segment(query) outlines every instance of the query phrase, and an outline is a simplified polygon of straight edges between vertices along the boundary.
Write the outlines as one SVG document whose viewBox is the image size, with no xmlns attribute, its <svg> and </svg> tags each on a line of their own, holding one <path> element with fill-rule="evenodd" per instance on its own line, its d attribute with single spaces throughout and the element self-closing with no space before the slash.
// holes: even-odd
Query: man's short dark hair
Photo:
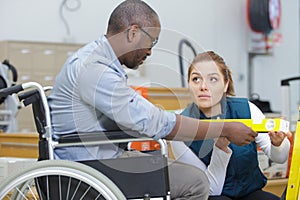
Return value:
<svg viewBox="0 0 300 200">
<path fill-rule="evenodd" d="M 150 27 L 154 26 L 154 22 L 158 17 L 157 13 L 147 4 L 144 2 L 140 0 L 125 0 L 125 1 L 118 5 L 113 11 L 109 19 L 107 33 L 116 34 L 121 32 L 132 25 L 137 25 L 140 27 Z"/>
</svg>

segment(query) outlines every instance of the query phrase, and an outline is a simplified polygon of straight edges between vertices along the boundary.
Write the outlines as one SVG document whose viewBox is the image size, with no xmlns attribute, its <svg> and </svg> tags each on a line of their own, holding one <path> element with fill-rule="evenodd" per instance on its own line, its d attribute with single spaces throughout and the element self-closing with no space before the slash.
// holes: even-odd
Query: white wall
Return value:
<svg viewBox="0 0 300 200">
<path fill-rule="evenodd" d="M 299 53 L 299 35 L 300 37 L 299 28 L 299 1 L 292 1 L 286 0 L 282 2 L 282 20 L 280 30 L 283 36 L 283 41 L 279 46 L 274 48 L 273 56 L 261 57 L 256 57 L 254 60 L 255 79 L 254 88 L 255 92 L 261 94 L 261 98 L 271 100 L 271 106 L 274 111 L 281 111 L 280 80 L 296 76 L 300 76 Z M 291 82 L 291 104 L 293 113 L 297 113 L 300 98 L 299 81 L 297 82 Z"/>
<path fill-rule="evenodd" d="M 179 72 L 178 45 L 180 39 L 186 38 L 192 42 L 197 51 L 208 50 L 214 50 L 226 59 L 228 65 L 233 69 L 236 86 L 236 91 L 239 96 L 248 96 L 247 77 L 248 54 L 247 56 L 249 30 L 246 17 L 246 0 L 191 0 L 187 1 L 177 0 L 152 1 L 146 0 L 159 14 L 163 28 L 159 43 L 153 50 L 153 54 L 142 68 L 142 72 L 145 76 L 142 82 L 149 81 L 160 86 L 175 87 L 181 87 Z M 273 110 L 277 111 L 281 110 L 280 93 L 280 79 L 299 75 L 299 1 L 282 0 L 282 21 L 280 31 L 284 37 L 281 45 L 275 48 L 273 56 L 255 57 L 254 62 L 255 76 L 253 86 L 253 91 L 259 93 L 262 99 L 270 100 Z M 61 1 L 41 0 L 0 0 L 0 40 L 18 40 L 62 42 L 66 39 L 66 30 L 59 16 L 59 9 Z M 81 1 L 69 0 L 70 5 L 80 2 L 81 6 L 76 12 L 63 11 L 69 23 L 72 37 L 67 39 L 77 43 L 86 43 L 98 37 L 105 32 L 109 15 L 113 9 L 122 0 L 97 0 Z M 189 61 L 193 57 L 191 50 L 184 46 L 184 55 Z M 300 94 L 296 96 L 294 105 L 298 101 Z"/>
</svg>

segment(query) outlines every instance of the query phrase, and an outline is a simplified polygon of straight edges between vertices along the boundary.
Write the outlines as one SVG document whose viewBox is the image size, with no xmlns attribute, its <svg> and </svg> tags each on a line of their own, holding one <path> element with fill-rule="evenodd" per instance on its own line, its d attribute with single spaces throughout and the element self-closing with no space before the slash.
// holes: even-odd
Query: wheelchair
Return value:
<svg viewBox="0 0 300 200">
<path fill-rule="evenodd" d="M 133 131 L 114 131 L 91 133 L 76 133 L 60 137 L 58 140 L 53 139 L 53 134 L 51 128 L 51 124 L 50 113 L 46 93 L 51 87 L 43 87 L 39 84 L 35 82 L 28 82 L 0 90 L 0 99 L 9 95 L 15 95 L 25 106 L 32 105 L 33 114 L 37 131 L 39 134 L 39 156 L 38 161 L 31 164 L 25 168 L 21 169 L 4 180 L 0 185 L 0 199 L 11 199 L 15 200 L 28 199 L 32 199 L 36 200 L 43 199 L 52 200 L 83 199 L 119 200 L 130 199 L 159 199 L 170 200 L 170 193 L 167 162 L 168 150 L 165 140 L 161 139 L 157 141 L 160 145 L 159 153 L 136 157 L 80 161 L 54 160 L 54 149 L 62 147 L 97 145 L 112 143 L 117 145 L 130 142 L 152 140 L 152 138 L 138 134 Z M 125 170 L 119 170 L 121 168 Z"/>
</svg>

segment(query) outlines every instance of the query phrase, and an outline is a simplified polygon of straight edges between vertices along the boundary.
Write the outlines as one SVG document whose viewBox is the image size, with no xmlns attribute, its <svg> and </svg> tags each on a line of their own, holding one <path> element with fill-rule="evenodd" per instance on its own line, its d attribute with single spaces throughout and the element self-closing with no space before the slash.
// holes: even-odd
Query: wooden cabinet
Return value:
<svg viewBox="0 0 300 200">
<path fill-rule="evenodd" d="M 280 197 L 281 197 L 281 196 L 285 190 L 287 186 L 288 180 L 289 179 L 283 178 L 279 179 L 272 179 L 268 180 L 267 185 L 262 189 L 265 191 L 271 192 L 272 193 Z"/>
<path fill-rule="evenodd" d="M 28 133 L 24 134 L 18 133 L 0 133 L 0 157 L 8 157 L 29 158 L 38 158 L 38 134 L 36 133 Z"/>
<path fill-rule="evenodd" d="M 192 102 L 192 100 L 189 92 L 187 88 L 170 88 L 150 87 L 142 87 L 140 88 L 133 88 L 136 89 L 143 96 L 156 106 L 161 108 L 165 110 L 175 110 L 182 109 L 186 108 L 187 105 Z"/>
<path fill-rule="evenodd" d="M 18 72 L 18 83 L 21 83 L 31 81 L 37 82 L 44 86 L 53 85 L 53 81 L 63 65 L 68 56 L 69 56 L 75 51 L 83 45 L 81 44 L 51 43 L 41 42 L 13 41 L 0 41 L 0 59 L 1 63 L 5 58 L 9 60 L 11 64 L 15 66 Z M 18 128 L 19 132 L 34 132 L 35 130 L 31 107 L 26 108 L 22 108 L 17 116 L 18 122 Z"/>
</svg>

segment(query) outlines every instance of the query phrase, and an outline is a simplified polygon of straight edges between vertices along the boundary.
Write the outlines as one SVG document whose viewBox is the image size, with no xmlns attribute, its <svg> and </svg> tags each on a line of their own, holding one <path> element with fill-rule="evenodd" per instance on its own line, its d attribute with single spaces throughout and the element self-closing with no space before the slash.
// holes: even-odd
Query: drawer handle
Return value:
<svg viewBox="0 0 300 200">
<path fill-rule="evenodd" d="M 16 142 L 2 142 L 2 144 L 1 142 L 2 146 L 12 146 L 27 147 L 38 147 L 38 145 L 36 144 L 20 143 Z"/>
</svg>

